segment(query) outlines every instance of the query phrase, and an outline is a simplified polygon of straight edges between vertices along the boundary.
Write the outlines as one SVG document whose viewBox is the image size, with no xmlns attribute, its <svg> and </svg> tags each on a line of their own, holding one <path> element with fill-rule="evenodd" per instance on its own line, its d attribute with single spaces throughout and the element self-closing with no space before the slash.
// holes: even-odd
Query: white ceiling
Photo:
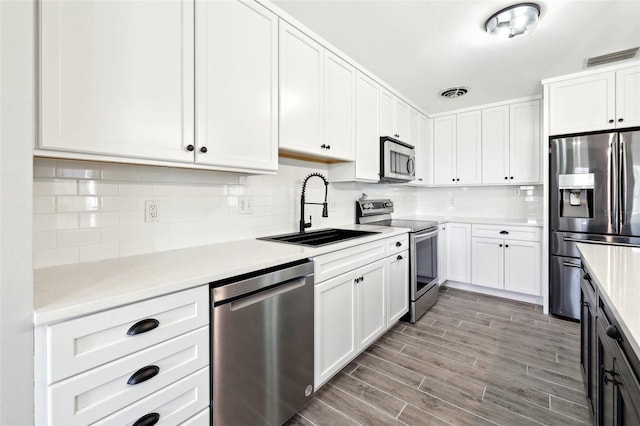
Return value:
<svg viewBox="0 0 640 426">
<path fill-rule="evenodd" d="M 523 38 L 503 39 L 486 34 L 482 28 L 486 19 L 494 12 L 518 1 L 465 0 L 432 1 L 426 0 L 273 0 L 274 3 L 397 90 L 426 112 L 434 113 L 533 95 L 542 94 L 541 79 L 582 71 L 584 58 L 640 46 L 640 0 L 556 0 L 538 1 L 542 14 L 536 31 Z M 444 99 L 439 96 L 440 90 L 457 85 L 467 86 L 470 93 L 458 99 Z"/>
</svg>

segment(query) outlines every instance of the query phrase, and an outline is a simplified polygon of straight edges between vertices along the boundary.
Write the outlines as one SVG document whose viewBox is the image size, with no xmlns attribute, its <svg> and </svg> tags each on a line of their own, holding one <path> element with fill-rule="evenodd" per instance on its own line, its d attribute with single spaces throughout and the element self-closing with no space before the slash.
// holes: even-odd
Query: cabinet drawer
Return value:
<svg viewBox="0 0 640 426">
<path fill-rule="evenodd" d="M 356 269 L 360 267 L 386 257 L 386 250 L 389 239 L 381 240 L 359 245 L 323 255 L 314 258 L 315 278 L 315 283 L 319 283 L 342 274 Z"/>
<path fill-rule="evenodd" d="M 390 256 L 408 249 L 409 239 L 407 234 L 403 234 L 396 237 L 391 238 L 387 239 L 387 256 Z"/>
<path fill-rule="evenodd" d="M 49 384 L 53 383 L 158 343 L 208 324 L 209 320 L 209 290 L 207 285 L 197 288 L 149 300 L 51 325 L 47 327 L 47 349 L 50 354 L 47 367 Z M 133 335 L 127 334 L 131 327 L 142 320 L 158 320 L 158 326 L 152 330 Z"/>
<path fill-rule="evenodd" d="M 541 232 L 539 227 L 510 226 L 492 225 L 478 225 L 474 224 L 472 227 L 472 237 L 496 238 L 526 241 L 540 241 Z"/>
<path fill-rule="evenodd" d="M 90 424 L 107 416 L 171 384 L 209 364 L 209 327 L 204 326 L 196 330 L 94 369 L 48 387 L 48 394 L 50 423 L 56 425 Z M 127 384 L 143 367 L 159 367 L 157 375 L 133 385 Z"/>
<path fill-rule="evenodd" d="M 147 416 L 159 415 L 157 425 L 174 425 L 188 420 L 209 405 L 209 368 L 203 368 L 197 372 L 175 383 L 170 385 L 135 403 L 130 405 L 114 414 L 99 421 L 94 425 L 129 425 Z M 209 425 L 209 412 L 208 408 L 204 411 L 200 425 Z"/>
<path fill-rule="evenodd" d="M 209 408 L 207 408 L 187 420 L 180 425 L 183 426 L 210 426 L 211 422 L 210 421 L 211 414 Z"/>
</svg>

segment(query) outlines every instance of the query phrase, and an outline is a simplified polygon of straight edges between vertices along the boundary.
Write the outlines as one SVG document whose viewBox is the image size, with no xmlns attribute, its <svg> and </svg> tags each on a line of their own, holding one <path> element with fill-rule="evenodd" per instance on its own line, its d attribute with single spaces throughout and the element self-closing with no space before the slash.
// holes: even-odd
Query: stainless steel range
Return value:
<svg viewBox="0 0 640 426">
<path fill-rule="evenodd" d="M 409 250 L 410 255 L 409 312 L 404 319 L 414 324 L 438 299 L 437 247 L 438 229 L 437 222 L 410 220 L 404 220 L 392 219 L 391 214 L 394 210 L 392 201 L 388 199 L 369 200 L 364 197 L 356 202 L 356 223 L 363 224 L 408 228 L 410 245 Z"/>
</svg>

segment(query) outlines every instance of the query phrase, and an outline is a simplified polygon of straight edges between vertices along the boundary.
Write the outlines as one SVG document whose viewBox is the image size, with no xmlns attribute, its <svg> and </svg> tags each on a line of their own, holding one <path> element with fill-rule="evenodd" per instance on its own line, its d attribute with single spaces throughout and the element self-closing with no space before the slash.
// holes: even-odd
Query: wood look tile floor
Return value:
<svg viewBox="0 0 640 426">
<path fill-rule="evenodd" d="M 587 406 L 579 364 L 579 324 L 544 315 L 540 306 L 442 287 L 438 303 L 414 325 L 400 322 L 321 388 L 307 406 L 294 416 L 286 425 L 496 425 L 578 425 L 591 424 L 591 416 Z"/>
</svg>

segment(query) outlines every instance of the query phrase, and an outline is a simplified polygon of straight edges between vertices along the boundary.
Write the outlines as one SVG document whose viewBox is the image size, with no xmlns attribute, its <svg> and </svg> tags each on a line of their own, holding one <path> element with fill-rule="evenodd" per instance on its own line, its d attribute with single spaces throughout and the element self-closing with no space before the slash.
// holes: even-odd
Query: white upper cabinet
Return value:
<svg viewBox="0 0 640 426">
<path fill-rule="evenodd" d="M 327 154 L 332 157 L 351 161 L 355 159 L 356 107 L 356 69 L 335 55 L 325 50 L 324 65 L 324 143 Z"/>
<path fill-rule="evenodd" d="M 40 3 L 40 128 L 39 149 L 183 162 L 193 162 L 195 155 L 186 148 L 194 143 L 194 13 L 192 1 L 171 0 L 154 2 L 132 1 L 71 1 L 47 0 Z"/>
<path fill-rule="evenodd" d="M 433 120 L 434 130 L 434 135 L 433 144 L 434 148 L 433 169 L 433 176 L 434 184 L 439 185 L 448 185 L 455 184 L 456 168 L 455 156 L 456 148 L 456 115 L 450 115 L 448 116 L 438 117 Z"/>
<path fill-rule="evenodd" d="M 640 66 L 627 68 L 616 71 L 616 127 L 622 128 L 640 126 Z"/>
<path fill-rule="evenodd" d="M 278 16 L 256 3 L 233 0 L 215 1 L 196 1 L 196 115 L 196 162 L 221 167 L 274 171 L 278 169 Z"/>
<path fill-rule="evenodd" d="M 551 135 L 629 127 L 640 125 L 640 66 L 631 66 L 612 71 L 595 73 L 573 78 L 569 78 L 549 83 L 549 131 Z"/>
<path fill-rule="evenodd" d="M 410 107 L 408 107 L 407 133 L 408 137 L 407 136 L 406 142 L 407 142 L 415 147 L 418 143 L 418 116 L 420 115 L 418 111 Z"/>
<path fill-rule="evenodd" d="M 540 181 L 540 151 L 540 102 L 535 100 L 496 107 L 482 110 L 482 184 L 527 183 L 535 183 Z"/>
<path fill-rule="evenodd" d="M 464 185 L 480 183 L 481 165 L 481 111 L 473 111 L 464 113 L 434 118 L 434 158 L 433 162 L 434 170 L 434 185 Z"/>
<path fill-rule="evenodd" d="M 536 183 L 541 181 L 541 148 L 540 125 L 540 102 L 537 100 L 512 104 L 509 107 L 510 122 L 509 129 L 509 172 L 508 174 L 510 183 Z"/>
<path fill-rule="evenodd" d="M 467 113 L 457 114 L 456 157 L 456 184 L 466 185 L 467 184 L 475 184 L 481 182 L 481 111 L 473 111 Z"/>
<path fill-rule="evenodd" d="M 323 136 L 322 129 L 323 68 L 323 50 L 322 46 L 298 30 L 280 20 L 280 148 L 296 152 L 309 153 L 322 153 Z"/>
<path fill-rule="evenodd" d="M 362 74 L 358 72 L 357 83 L 357 98 L 356 111 L 357 115 L 356 124 L 356 149 L 355 178 L 375 181 L 379 181 L 380 163 L 380 151 L 378 121 L 379 87 L 374 81 Z"/>
<path fill-rule="evenodd" d="M 415 140 L 409 143 L 415 144 L 416 165 L 415 180 L 411 182 L 412 184 L 423 185 L 427 185 L 431 184 L 432 180 L 431 166 L 432 162 L 432 152 L 430 142 L 430 128 L 429 119 L 425 116 L 418 113 L 416 117 L 417 125 Z M 410 116 L 410 125 L 411 123 L 411 114 Z"/>
<path fill-rule="evenodd" d="M 509 105 L 482 109 L 482 182 L 486 184 L 491 184 L 508 183 L 509 165 Z"/>
<path fill-rule="evenodd" d="M 351 65 L 325 49 L 318 43 L 297 29 L 281 21 L 280 30 L 280 148 L 287 151 L 321 157 L 351 161 L 355 160 L 355 118 L 356 70 Z"/>
<path fill-rule="evenodd" d="M 379 114 L 380 112 L 380 136 L 389 136 L 409 143 L 409 111 L 410 107 L 388 91 L 381 89 Z"/>
</svg>

